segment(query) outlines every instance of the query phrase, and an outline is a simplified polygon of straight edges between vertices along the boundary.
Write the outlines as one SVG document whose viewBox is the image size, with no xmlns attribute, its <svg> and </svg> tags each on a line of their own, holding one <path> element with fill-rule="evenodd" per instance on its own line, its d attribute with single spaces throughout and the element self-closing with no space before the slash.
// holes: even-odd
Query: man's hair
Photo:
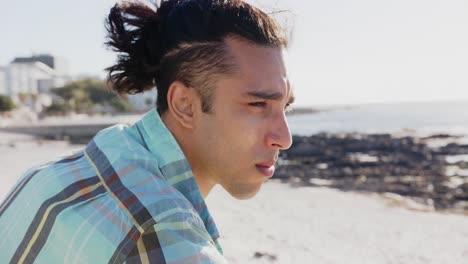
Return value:
<svg viewBox="0 0 468 264">
<path fill-rule="evenodd" d="M 283 31 L 272 18 L 260 10 L 240 0 L 162 0 L 161 3 L 127 2 L 119 2 L 112 8 L 106 21 L 107 37 L 106 45 L 118 53 L 117 63 L 106 69 L 109 73 L 108 81 L 114 90 L 121 94 L 125 93 L 132 94 L 143 92 L 156 86 L 158 92 L 157 101 L 158 112 L 162 114 L 168 109 L 167 94 L 170 85 L 175 81 L 180 81 L 189 87 L 195 88 L 202 100 L 202 109 L 205 113 L 210 111 L 212 100 L 213 87 L 217 77 L 228 74 L 233 72 L 235 68 L 224 41 L 227 36 L 239 37 L 252 43 L 266 46 L 286 48 L 288 43 Z"/>
</svg>

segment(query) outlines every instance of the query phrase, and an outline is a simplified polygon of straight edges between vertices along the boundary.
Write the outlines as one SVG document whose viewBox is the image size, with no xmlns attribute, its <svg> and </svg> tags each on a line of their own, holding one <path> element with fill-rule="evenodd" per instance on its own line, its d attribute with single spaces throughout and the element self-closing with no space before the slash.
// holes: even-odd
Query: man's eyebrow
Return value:
<svg viewBox="0 0 468 264">
<path fill-rule="evenodd" d="M 257 99 L 269 100 L 278 101 L 284 98 L 284 97 L 283 93 L 279 92 L 261 91 L 251 91 L 253 92 L 247 92 L 245 96 Z"/>
<path fill-rule="evenodd" d="M 271 100 L 281 100 L 279 99 L 283 98 L 283 94 L 279 92 L 263 91 L 251 91 L 247 93 L 247 96 L 250 97 L 258 99 Z"/>
<path fill-rule="evenodd" d="M 277 101 L 281 100 L 284 96 L 283 93 L 279 92 L 261 91 L 252 91 L 247 93 L 247 97 L 256 98 L 254 99 L 272 100 Z M 295 99 L 293 95 L 292 94 L 289 96 L 288 103 L 289 104 L 293 103 Z"/>
</svg>

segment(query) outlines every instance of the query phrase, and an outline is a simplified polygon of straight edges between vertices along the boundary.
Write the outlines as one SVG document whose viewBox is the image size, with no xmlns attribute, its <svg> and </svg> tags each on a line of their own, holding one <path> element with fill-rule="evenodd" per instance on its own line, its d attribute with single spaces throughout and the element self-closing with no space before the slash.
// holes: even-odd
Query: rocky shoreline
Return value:
<svg viewBox="0 0 468 264">
<path fill-rule="evenodd" d="M 468 145 L 460 142 L 461 136 L 442 134 L 423 137 L 404 136 L 400 137 L 388 134 L 327 134 L 323 133 L 310 136 L 293 136 L 293 144 L 289 150 L 282 152 L 277 170 L 274 177 L 302 185 L 334 187 L 346 191 L 359 191 L 386 194 L 390 193 L 409 198 L 426 207 L 439 211 L 447 211 L 468 212 Z"/>
<path fill-rule="evenodd" d="M 281 152 L 276 172 L 273 177 L 301 186 L 323 186 L 335 188 L 345 191 L 355 191 L 381 194 L 394 200 L 398 199 L 407 198 L 421 206 L 425 210 L 460 212 L 468 215 L 468 137 L 445 134 L 439 134 L 425 137 L 417 136 L 400 136 L 389 134 L 338 134 L 322 133 L 309 136 L 293 136 L 293 144 L 290 149 Z M 86 144 L 92 137 L 66 137 L 71 144 Z"/>
</svg>

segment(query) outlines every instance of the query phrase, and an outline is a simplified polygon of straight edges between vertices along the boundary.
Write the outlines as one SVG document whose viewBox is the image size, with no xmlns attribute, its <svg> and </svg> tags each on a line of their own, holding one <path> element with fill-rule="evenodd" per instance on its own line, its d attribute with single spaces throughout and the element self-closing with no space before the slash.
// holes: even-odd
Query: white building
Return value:
<svg viewBox="0 0 468 264">
<path fill-rule="evenodd" d="M 7 81 L 7 85 L 9 89 L 10 96 L 15 96 L 19 94 L 39 94 L 39 84 L 47 80 L 51 81 L 55 75 L 55 71 L 44 64 L 40 62 L 29 62 L 27 63 L 11 63 L 8 68 L 7 73 L 8 78 Z"/>
<path fill-rule="evenodd" d="M 65 59 L 55 56 L 53 56 L 49 54 L 40 54 L 38 55 L 34 55 L 31 57 L 18 57 L 13 60 L 12 63 L 22 63 L 41 62 L 46 65 L 50 68 L 55 70 L 55 74 L 59 76 L 65 76 L 69 74 L 69 70 L 68 63 Z"/>
<path fill-rule="evenodd" d="M 68 67 L 66 61 L 50 55 L 38 55 L 38 56 L 19 58 L 15 58 L 8 66 L 4 68 L 4 89 L 0 86 L 0 94 L 4 94 L 13 97 L 19 94 L 37 94 L 49 92 L 50 88 L 62 86 L 71 79 L 68 75 Z M 0 82 L 2 77 L 0 72 Z"/>
<path fill-rule="evenodd" d="M 6 95 L 7 93 L 6 75 L 6 67 L 0 67 L 0 95 Z"/>
</svg>

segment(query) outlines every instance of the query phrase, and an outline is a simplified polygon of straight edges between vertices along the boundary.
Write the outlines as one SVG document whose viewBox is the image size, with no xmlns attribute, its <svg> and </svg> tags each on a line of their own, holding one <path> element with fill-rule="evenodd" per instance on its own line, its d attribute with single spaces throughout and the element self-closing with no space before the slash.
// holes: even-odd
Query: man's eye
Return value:
<svg viewBox="0 0 468 264">
<path fill-rule="evenodd" d="M 253 102 L 248 104 L 249 106 L 260 107 L 264 107 L 266 106 L 266 102 L 262 101 L 260 102 Z"/>
<path fill-rule="evenodd" d="M 285 107 L 284 110 L 285 112 L 289 112 L 292 111 L 292 107 L 291 104 L 288 103 Z"/>
</svg>

